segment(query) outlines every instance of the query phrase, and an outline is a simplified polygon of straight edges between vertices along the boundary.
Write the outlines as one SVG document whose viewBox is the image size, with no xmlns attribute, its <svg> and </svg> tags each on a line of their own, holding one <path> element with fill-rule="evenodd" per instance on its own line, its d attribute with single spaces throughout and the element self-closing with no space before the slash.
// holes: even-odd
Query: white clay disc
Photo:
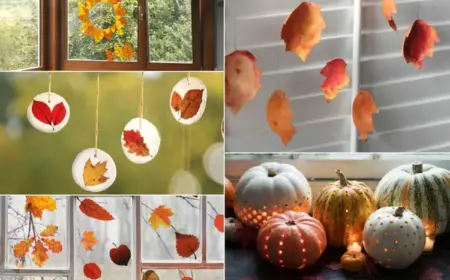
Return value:
<svg viewBox="0 0 450 280">
<path fill-rule="evenodd" d="M 91 192 L 100 192 L 109 188 L 115 181 L 117 174 L 116 166 L 110 155 L 99 149 L 97 149 L 97 156 L 95 156 L 95 148 L 90 148 L 85 150 L 84 150 L 77 155 L 72 166 L 72 174 L 76 183 L 85 190 Z M 88 172 L 85 171 L 85 167 L 86 169 Z"/>
<path fill-rule="evenodd" d="M 70 116 L 70 109 L 68 104 L 66 100 L 58 94 L 50 92 L 51 93 L 46 92 L 37 95 L 32 101 L 29 106 L 27 110 L 27 116 L 30 123 L 33 127 L 42 132 L 49 133 L 54 133 L 58 132 L 65 127 L 69 120 Z"/>
<path fill-rule="evenodd" d="M 127 123 L 121 135 L 121 143 L 124 153 L 129 160 L 134 163 L 138 164 L 142 164 L 146 163 L 150 161 L 155 157 L 159 150 L 161 139 L 159 133 L 157 129 L 153 124 L 146 120 L 138 118 L 135 118 Z M 125 141 L 125 135 L 127 135 L 128 142 L 129 144 Z M 144 143 L 139 143 L 142 141 Z"/>
<path fill-rule="evenodd" d="M 223 139 L 224 139 L 225 135 L 225 134 L 224 119 L 223 117 L 221 125 L 221 131 Z"/>
<path fill-rule="evenodd" d="M 219 184 L 223 186 L 224 170 L 224 148 L 223 141 L 219 143 L 215 143 L 211 145 L 203 155 L 203 165 L 207 175 L 214 181 Z"/>
<path fill-rule="evenodd" d="M 204 112 L 206 107 L 207 95 L 207 90 L 205 84 L 200 80 L 194 77 L 186 78 L 179 81 L 174 87 L 171 94 L 169 102 L 170 108 L 173 115 L 176 120 L 181 123 L 185 125 L 190 125 L 198 121 L 202 116 Z M 201 98 L 201 102 L 195 115 L 191 116 L 186 115 L 185 118 L 181 117 L 182 112 L 183 110 L 179 108 L 175 109 L 178 106 L 173 106 L 180 103 L 175 100 L 181 101 L 190 90 L 202 90 Z"/>
<path fill-rule="evenodd" d="M 191 173 L 185 170 L 177 170 L 172 176 L 168 190 L 168 194 L 197 194 L 202 193 L 202 189 L 200 184 L 197 178 Z"/>
</svg>

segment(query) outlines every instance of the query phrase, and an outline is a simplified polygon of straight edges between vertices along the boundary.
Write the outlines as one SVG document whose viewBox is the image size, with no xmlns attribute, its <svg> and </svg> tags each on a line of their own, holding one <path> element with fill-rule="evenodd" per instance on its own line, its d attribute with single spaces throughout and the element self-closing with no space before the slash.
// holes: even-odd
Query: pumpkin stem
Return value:
<svg viewBox="0 0 450 280">
<path fill-rule="evenodd" d="M 268 172 L 268 177 L 275 177 L 277 175 L 277 171 L 274 169 L 269 169 Z"/>
<path fill-rule="evenodd" d="M 413 174 L 416 174 L 423 173 L 423 164 L 420 162 L 415 162 L 412 164 Z"/>
<path fill-rule="evenodd" d="M 403 216 L 403 212 L 407 209 L 406 208 L 402 206 L 403 207 L 398 207 L 395 211 L 394 216 L 397 217 L 401 217 Z"/>
<path fill-rule="evenodd" d="M 339 170 L 336 170 L 336 172 L 339 178 L 340 185 L 343 187 L 349 186 L 348 185 L 348 181 L 344 174 Z"/>
<path fill-rule="evenodd" d="M 287 222 L 286 221 L 286 225 L 296 225 L 295 221 L 291 220 Z"/>
</svg>

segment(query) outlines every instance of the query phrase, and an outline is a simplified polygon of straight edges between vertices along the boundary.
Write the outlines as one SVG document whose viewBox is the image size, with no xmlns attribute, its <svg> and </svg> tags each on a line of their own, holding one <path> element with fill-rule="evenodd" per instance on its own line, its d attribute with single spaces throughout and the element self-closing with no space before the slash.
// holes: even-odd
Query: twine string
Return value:
<svg viewBox="0 0 450 280">
<path fill-rule="evenodd" d="M 143 129 L 142 128 L 143 111 L 144 109 L 144 72 L 142 72 L 141 75 L 141 92 L 140 101 L 139 116 L 140 120 L 139 121 L 139 130 Z"/>
<path fill-rule="evenodd" d="M 48 81 L 48 103 L 51 103 L 51 96 L 52 80 L 52 74 L 53 73 L 49 72 Z"/>
<path fill-rule="evenodd" d="M 97 91 L 96 102 L 96 106 L 95 125 L 95 151 L 94 156 L 97 157 L 98 145 L 98 137 L 99 115 L 99 105 L 100 87 L 100 73 L 98 73 L 97 78 Z"/>
</svg>

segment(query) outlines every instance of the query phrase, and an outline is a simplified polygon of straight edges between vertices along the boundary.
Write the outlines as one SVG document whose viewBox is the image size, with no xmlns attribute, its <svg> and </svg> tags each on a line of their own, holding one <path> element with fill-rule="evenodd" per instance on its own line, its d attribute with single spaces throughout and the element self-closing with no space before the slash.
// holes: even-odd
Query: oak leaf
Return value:
<svg viewBox="0 0 450 280">
<path fill-rule="evenodd" d="M 284 145 L 288 145 L 296 131 L 295 127 L 293 126 L 291 122 L 294 116 L 291 110 L 290 105 L 290 101 L 283 91 L 277 90 L 271 95 L 267 104 L 266 113 L 267 121 L 272 131 L 278 135 L 281 139 Z"/>
<path fill-rule="evenodd" d="M 369 91 L 365 90 L 360 90 L 353 102 L 352 115 L 354 124 L 358 131 L 362 140 L 366 141 L 369 133 L 375 131 L 373 122 L 372 115 L 379 112 L 378 108 L 372 96 Z"/>
<path fill-rule="evenodd" d="M 395 0 L 382 0 L 382 10 L 383 14 L 388 22 L 389 26 L 395 31 L 397 31 L 397 27 L 395 22 L 392 16 L 392 14 L 396 14 L 397 12 L 397 8 Z"/>
<path fill-rule="evenodd" d="M 340 90 L 348 86 L 350 81 L 349 77 L 346 70 L 347 63 L 341 58 L 336 58 L 326 63 L 320 72 L 320 74 L 326 77 L 322 84 L 321 88 L 325 95 L 326 102 L 330 102 L 338 95 Z"/>
<path fill-rule="evenodd" d="M 35 118 L 41 122 L 53 127 L 61 123 L 64 119 L 66 115 L 66 109 L 63 103 L 61 102 L 57 104 L 51 109 L 45 102 L 33 100 L 32 105 L 32 113 Z"/>
<path fill-rule="evenodd" d="M 114 220 L 114 218 L 108 211 L 93 200 L 88 198 L 84 198 L 80 203 L 79 208 L 82 213 L 91 218 L 103 221 L 109 221 Z"/>
<path fill-rule="evenodd" d="M 95 238 L 94 233 L 93 231 L 84 231 L 83 236 L 81 242 L 80 242 L 82 247 L 87 251 L 93 251 L 93 247 L 98 243 L 98 240 Z"/>
<path fill-rule="evenodd" d="M 161 205 L 154 209 L 149 218 L 149 222 L 153 229 L 158 229 L 160 225 L 161 226 L 165 228 L 168 228 L 171 224 L 170 217 L 174 215 L 172 209 L 168 208 L 163 205 Z"/>
<path fill-rule="evenodd" d="M 216 229 L 220 232 L 224 232 L 224 228 L 225 218 L 223 214 L 218 214 L 214 219 L 214 225 Z"/>
<path fill-rule="evenodd" d="M 309 54 L 314 46 L 320 42 L 322 30 L 327 26 L 322 16 L 321 10 L 321 6 L 315 4 L 310 2 L 302 2 L 288 17 L 284 23 L 281 32 L 281 39 L 284 40 L 286 51 L 290 51 L 296 54 L 304 62 L 306 61 Z"/>
<path fill-rule="evenodd" d="M 40 234 L 41 237 L 51 237 L 55 235 L 58 230 L 58 226 L 50 224 L 51 225 L 47 225 L 46 227 Z"/>
<path fill-rule="evenodd" d="M 145 142 L 143 137 L 141 135 L 139 130 L 124 130 L 123 133 L 123 139 L 125 142 L 124 146 L 128 148 L 128 153 L 131 153 L 137 155 L 135 156 L 140 156 L 145 157 L 150 155 L 150 152 Z"/>
<path fill-rule="evenodd" d="M 83 178 L 85 186 L 96 186 L 105 183 L 109 178 L 104 176 L 104 175 L 107 171 L 108 170 L 106 166 L 107 165 L 107 161 L 99 162 L 94 165 L 92 163 L 90 159 L 89 158 L 84 167 L 83 174 Z"/>
<path fill-rule="evenodd" d="M 56 253 L 58 253 L 62 252 L 62 246 L 61 242 L 57 240 L 51 239 L 42 238 L 41 240 L 43 241 L 43 242 L 51 252 Z"/>
<path fill-rule="evenodd" d="M 180 112 L 180 119 L 189 119 L 195 116 L 198 112 L 203 101 L 203 93 L 204 89 L 191 89 L 186 92 L 182 99 L 178 92 L 173 92 L 171 102 L 172 107 L 176 112 Z M 177 95 L 180 97 L 173 97 Z"/>
<path fill-rule="evenodd" d="M 100 279 L 102 275 L 102 272 L 99 266 L 95 263 L 88 263 L 83 266 L 83 272 L 86 278 L 87 277 L 88 279 L 95 280 Z"/>
<path fill-rule="evenodd" d="M 237 50 L 225 56 L 225 100 L 226 106 L 235 117 L 242 108 L 244 104 L 254 98 L 261 87 L 260 77 L 261 75 L 261 71 L 256 64 L 256 59 L 253 54 L 248 51 L 242 50 Z"/>
<path fill-rule="evenodd" d="M 36 218 L 41 219 L 44 210 L 52 211 L 52 212 L 56 210 L 56 201 L 50 196 L 27 196 L 26 198 L 25 211 L 27 212 L 31 212 L 32 215 Z"/>
<path fill-rule="evenodd" d="M 47 255 L 48 250 L 44 245 L 42 241 L 41 240 L 37 240 L 34 246 L 32 253 L 32 259 L 35 264 L 40 267 L 42 267 L 49 258 L 48 253 Z"/>
<path fill-rule="evenodd" d="M 200 243 L 197 237 L 193 236 L 194 235 L 183 234 L 176 232 L 175 231 L 176 239 L 176 250 L 179 256 L 184 257 L 182 258 L 187 258 L 193 255 L 196 257 L 195 254 L 199 247 Z"/>
<path fill-rule="evenodd" d="M 434 44 L 440 42 L 437 31 L 432 27 L 425 21 L 420 19 L 416 19 L 410 29 L 407 32 L 404 38 L 403 45 L 403 55 L 407 63 L 413 63 L 417 69 L 421 70 L 423 63 L 425 56 L 433 57 L 434 48 Z"/>
<path fill-rule="evenodd" d="M 26 256 L 32 245 L 34 240 L 33 238 L 29 238 L 25 240 L 23 240 L 14 245 L 13 248 L 14 257 L 17 258 L 23 258 Z"/>
</svg>

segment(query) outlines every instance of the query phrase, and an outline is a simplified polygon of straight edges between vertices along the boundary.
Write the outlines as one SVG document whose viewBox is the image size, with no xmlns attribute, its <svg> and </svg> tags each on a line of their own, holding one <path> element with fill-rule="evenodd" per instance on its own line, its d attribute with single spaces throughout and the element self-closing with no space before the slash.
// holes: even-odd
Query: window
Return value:
<svg viewBox="0 0 450 280">
<path fill-rule="evenodd" d="M 1 234 L 6 235 L 5 254 L 6 259 L 0 262 L 0 280 L 84 280 L 89 275 L 111 280 L 140 279 L 147 274 L 156 273 L 161 279 L 178 280 L 185 276 L 192 277 L 196 280 L 223 279 L 224 248 L 223 227 L 223 196 L 116 196 L 112 197 L 24 196 L 1 196 Z"/>
</svg>

